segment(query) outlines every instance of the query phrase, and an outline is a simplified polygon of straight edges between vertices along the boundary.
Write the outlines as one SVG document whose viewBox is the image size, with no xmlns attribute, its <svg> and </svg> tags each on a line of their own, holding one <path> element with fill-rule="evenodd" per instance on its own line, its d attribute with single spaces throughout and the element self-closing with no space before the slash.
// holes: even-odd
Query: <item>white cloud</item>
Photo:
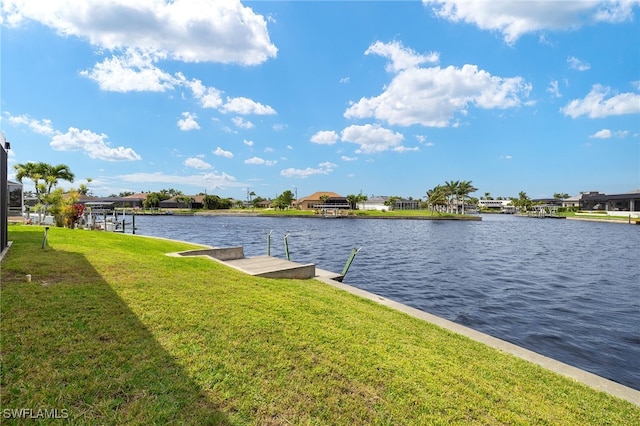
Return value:
<svg viewBox="0 0 640 426">
<path fill-rule="evenodd" d="M 532 87 L 520 77 L 505 78 L 492 75 L 488 72 L 480 69 L 475 65 L 466 64 L 460 68 L 451 66 L 444 68 L 438 67 L 423 68 L 409 67 L 398 72 L 380 95 L 368 98 L 362 98 L 357 102 L 352 102 L 345 112 L 343 117 L 357 119 L 373 117 L 393 125 L 409 126 L 415 124 L 432 127 L 444 127 L 457 124 L 453 121 L 457 114 L 466 115 L 470 106 L 474 106 L 485 109 L 502 109 L 518 107 L 523 104 L 522 97 L 527 97 Z M 410 64 L 417 61 L 412 61 L 405 58 L 402 64 Z M 394 69 L 401 67 L 395 64 Z M 381 51 L 380 46 L 375 51 Z M 412 51 L 406 50 L 407 55 Z"/>
<path fill-rule="evenodd" d="M 25 114 L 17 116 L 13 116 L 5 112 L 8 122 L 17 125 L 27 125 L 29 129 L 35 133 L 47 136 L 53 136 L 50 144 L 51 148 L 58 151 L 85 151 L 90 158 L 99 159 L 109 161 L 131 161 L 142 159 L 132 148 L 126 148 L 122 146 L 115 148 L 109 147 L 105 140 L 109 137 L 104 134 L 97 134 L 89 130 L 81 130 L 71 127 L 64 134 L 58 130 L 54 129 L 52 121 L 48 119 L 39 120 L 31 118 Z"/>
<path fill-rule="evenodd" d="M 415 137 L 418 141 L 421 144 L 425 146 L 430 147 L 434 146 L 434 143 L 427 141 L 427 138 L 423 135 L 415 135 Z"/>
<path fill-rule="evenodd" d="M 437 63 L 439 60 L 439 55 L 433 52 L 426 56 L 417 54 L 413 49 L 406 48 L 399 42 L 383 43 L 378 41 L 373 44 L 365 51 L 365 55 L 374 54 L 384 57 L 390 60 L 386 67 L 387 71 L 395 73 L 406 69 L 413 68 L 425 63 Z"/>
<path fill-rule="evenodd" d="M 340 79 L 339 82 L 343 84 L 348 84 L 350 81 L 350 77 L 344 77 Z"/>
<path fill-rule="evenodd" d="M 184 163 L 186 166 L 201 170 L 212 169 L 213 167 L 212 165 L 206 162 L 199 158 L 192 157 L 185 160 Z"/>
<path fill-rule="evenodd" d="M 352 125 L 344 129 L 341 137 L 342 141 L 358 144 L 360 148 L 355 152 L 368 154 L 372 153 L 386 151 L 399 147 L 404 137 L 401 133 L 395 133 L 391 130 L 381 127 L 377 124 L 367 124 L 365 125 Z"/>
<path fill-rule="evenodd" d="M 155 64 L 161 58 L 156 54 L 141 52 L 134 49 L 127 49 L 125 53 L 119 56 L 115 55 L 97 64 L 90 70 L 84 70 L 79 73 L 97 82 L 101 90 L 119 92 L 144 91 L 163 92 L 167 90 L 172 90 L 179 80 L 158 68 Z"/>
<path fill-rule="evenodd" d="M 547 88 L 547 92 L 552 94 L 554 97 L 558 98 L 562 96 L 559 90 L 558 80 L 553 80 L 552 82 L 551 80 L 549 87 Z"/>
<path fill-rule="evenodd" d="M 603 129 L 598 131 L 592 135 L 589 136 L 589 138 L 604 139 L 608 139 L 613 137 L 620 138 L 624 138 L 628 136 L 630 132 L 626 130 L 613 132 L 609 129 Z"/>
<path fill-rule="evenodd" d="M 206 62 L 237 63 L 245 65 L 256 65 L 276 56 L 277 48 L 271 43 L 264 17 L 253 12 L 251 8 L 243 6 L 239 0 L 218 1 L 212 0 L 139 1 L 117 0 L 83 0 L 80 4 L 75 0 L 40 1 L 26 0 L 3 0 L 3 20 L 10 25 L 18 25 L 27 20 L 36 21 L 55 30 L 59 35 L 79 37 L 102 49 L 117 50 L 132 48 L 147 52 L 156 52 L 172 59 L 187 62 Z"/>
<path fill-rule="evenodd" d="M 498 157 L 501 159 L 510 160 L 512 159 L 512 156 L 510 155 L 504 155 L 506 156 L 502 156 Z"/>
<path fill-rule="evenodd" d="M 274 152 L 274 149 L 271 147 L 266 147 L 264 150 L 265 153 L 270 153 Z"/>
<path fill-rule="evenodd" d="M 610 129 L 603 129 L 588 137 L 591 137 L 589 138 L 606 139 L 611 138 L 613 134 L 612 133 Z"/>
<path fill-rule="evenodd" d="M 256 126 L 250 121 L 244 120 L 243 118 L 239 117 L 236 117 L 232 118 L 232 121 L 236 127 L 240 128 L 249 129 L 253 128 Z"/>
<path fill-rule="evenodd" d="M 5 113 L 7 116 L 7 121 L 15 125 L 25 125 L 29 127 L 34 133 L 43 135 L 50 136 L 54 135 L 58 133 L 52 126 L 52 121 L 48 119 L 39 120 L 30 118 L 29 116 L 25 114 L 17 116 L 13 116 L 7 113 Z"/>
<path fill-rule="evenodd" d="M 342 161 L 348 162 L 353 161 L 357 161 L 358 158 L 356 157 L 352 157 L 344 156 L 344 154 L 341 158 Z"/>
<path fill-rule="evenodd" d="M 201 129 L 196 120 L 198 114 L 188 112 L 184 112 L 181 114 L 183 118 L 178 120 L 177 124 L 179 128 L 183 131 L 197 130 Z"/>
<path fill-rule="evenodd" d="M 415 151 L 419 151 L 419 147 L 412 147 L 398 146 L 393 148 L 393 151 L 402 153 L 407 152 Z"/>
<path fill-rule="evenodd" d="M 322 144 L 331 145 L 336 143 L 340 136 L 334 131 L 319 131 L 311 137 L 310 141 L 317 144 Z"/>
<path fill-rule="evenodd" d="M 121 146 L 116 148 L 110 148 L 105 141 L 108 135 L 102 134 L 99 135 L 88 130 L 80 130 L 71 126 L 65 134 L 58 134 L 53 137 L 50 145 L 52 149 L 60 151 L 85 151 L 90 158 L 99 159 L 109 161 L 130 161 L 139 160 L 142 158 L 131 148 L 126 148 Z"/>
<path fill-rule="evenodd" d="M 243 115 L 255 114 L 258 115 L 275 115 L 276 111 L 271 107 L 267 105 L 263 105 L 260 103 L 244 97 L 237 97 L 235 98 L 227 98 L 227 102 L 222 106 L 221 111 L 227 113 L 231 112 Z"/>
<path fill-rule="evenodd" d="M 501 32 L 505 43 L 512 44 L 525 34 L 546 30 L 571 30 L 595 21 L 602 21 L 614 23 L 633 19 L 633 10 L 637 5 L 638 1 L 594 1 L 590 0 L 574 1 L 506 1 L 484 0 L 475 1 L 461 0 L 423 0 L 424 6 L 431 6 L 436 15 L 444 19 L 454 22 L 462 22 L 474 24 L 481 29 Z"/>
<path fill-rule="evenodd" d="M 284 177 L 301 178 L 306 178 L 313 175 L 320 174 L 325 175 L 331 173 L 337 166 L 336 164 L 329 162 L 323 162 L 318 165 L 318 168 L 310 168 L 302 169 L 288 168 L 281 171 L 280 175 Z"/>
<path fill-rule="evenodd" d="M 245 140 L 247 139 L 243 140 L 243 143 L 248 146 L 251 147 L 254 145 L 254 142 L 250 140 Z"/>
<path fill-rule="evenodd" d="M 575 57 L 572 56 L 567 58 L 567 64 L 568 62 L 570 68 L 579 71 L 586 71 L 590 69 L 591 67 L 589 63 L 582 61 L 579 59 Z"/>
<path fill-rule="evenodd" d="M 221 156 L 227 158 L 233 158 L 233 153 L 229 151 L 226 151 L 219 147 L 217 147 L 216 150 L 212 151 L 214 155 Z"/>
<path fill-rule="evenodd" d="M 257 157 L 253 157 L 244 161 L 245 164 L 262 165 L 271 166 L 275 165 L 278 161 L 267 160 Z"/>
<path fill-rule="evenodd" d="M 600 2 L 598 11 L 596 12 L 594 17 L 596 21 L 599 21 L 613 23 L 618 23 L 628 21 L 633 19 L 633 8 L 637 6 L 638 2 L 637 0 L 619 0 L 615 1 L 606 1 Z"/>
<path fill-rule="evenodd" d="M 601 118 L 615 115 L 636 114 L 640 113 L 640 94 L 636 93 L 625 93 L 614 95 L 608 98 L 605 97 L 611 94 L 611 88 L 597 84 L 592 87 L 591 92 L 582 99 L 576 99 L 569 102 L 566 106 L 561 109 L 561 112 L 570 117 L 575 118 L 585 115 L 591 118 Z"/>
<path fill-rule="evenodd" d="M 208 87 L 204 86 L 200 80 L 194 79 L 191 81 L 185 81 L 183 84 L 190 88 L 194 97 L 198 100 L 203 108 L 211 108 L 218 109 L 222 104 L 222 92 L 214 87 Z"/>
<path fill-rule="evenodd" d="M 194 175 L 169 175 L 159 172 L 155 173 L 135 173 L 118 176 L 119 179 L 128 182 L 132 182 L 139 186 L 142 184 L 165 184 L 181 186 L 187 185 L 199 188 L 205 187 L 208 188 L 220 188 L 241 186 L 246 184 L 236 183 L 236 178 L 225 173 L 221 173 L 213 172 Z"/>
</svg>

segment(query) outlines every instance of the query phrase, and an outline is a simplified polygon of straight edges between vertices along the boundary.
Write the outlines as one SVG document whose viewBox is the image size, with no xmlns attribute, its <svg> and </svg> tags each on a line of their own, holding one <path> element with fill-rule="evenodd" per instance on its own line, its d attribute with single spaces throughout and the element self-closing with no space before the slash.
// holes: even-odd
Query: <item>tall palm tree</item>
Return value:
<svg viewBox="0 0 640 426">
<path fill-rule="evenodd" d="M 446 181 L 443 188 L 445 192 L 447 199 L 448 199 L 451 212 L 453 213 L 453 202 L 454 198 L 457 202 L 458 190 L 460 183 L 460 181 Z M 457 210 L 457 203 L 456 204 L 456 212 Z"/>
<path fill-rule="evenodd" d="M 16 172 L 15 177 L 21 184 L 26 177 L 34 182 L 35 192 L 36 199 L 40 202 L 43 190 L 43 181 L 45 178 L 45 169 L 42 167 L 44 163 L 26 162 L 28 163 L 13 165 Z"/>
<path fill-rule="evenodd" d="M 469 197 L 467 196 L 471 193 L 477 191 L 477 190 L 478 189 L 473 186 L 471 181 L 460 181 L 457 190 L 457 196 L 461 197 L 462 203 L 462 214 L 464 214 L 464 211 L 465 199 Z"/>
<path fill-rule="evenodd" d="M 427 191 L 427 204 L 429 205 L 432 212 L 437 208 L 443 206 L 447 206 L 448 202 L 446 190 L 443 186 L 439 185 L 432 189 Z M 440 212 L 439 208 L 437 212 Z"/>
<path fill-rule="evenodd" d="M 71 182 L 74 180 L 74 175 L 70 170 L 69 166 L 61 164 L 55 166 L 42 162 L 35 163 L 29 162 L 24 164 L 17 164 L 13 166 L 16 171 L 16 179 L 22 183 L 24 178 L 31 179 L 34 183 L 36 195 L 39 202 L 43 195 L 49 195 L 52 189 L 57 185 L 60 180 L 65 180 Z"/>
<path fill-rule="evenodd" d="M 84 196 L 88 195 L 89 191 L 88 184 L 92 182 L 92 178 L 87 178 L 87 183 L 85 184 L 80 184 L 78 190 L 79 195 L 83 195 Z"/>
</svg>

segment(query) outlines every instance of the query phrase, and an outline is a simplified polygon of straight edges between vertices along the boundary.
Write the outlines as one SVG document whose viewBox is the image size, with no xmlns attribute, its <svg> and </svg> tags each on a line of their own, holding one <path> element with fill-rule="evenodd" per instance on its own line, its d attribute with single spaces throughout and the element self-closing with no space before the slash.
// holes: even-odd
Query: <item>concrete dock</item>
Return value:
<svg viewBox="0 0 640 426">
<path fill-rule="evenodd" d="M 300 279 L 323 278 L 333 280 L 340 280 L 344 277 L 340 274 L 316 268 L 315 264 L 303 264 L 270 256 L 244 257 L 243 247 L 230 247 L 228 248 L 211 248 L 194 250 L 177 253 L 176 255 L 183 256 L 204 256 L 245 273 L 254 276 L 269 278 L 277 278 Z"/>
</svg>

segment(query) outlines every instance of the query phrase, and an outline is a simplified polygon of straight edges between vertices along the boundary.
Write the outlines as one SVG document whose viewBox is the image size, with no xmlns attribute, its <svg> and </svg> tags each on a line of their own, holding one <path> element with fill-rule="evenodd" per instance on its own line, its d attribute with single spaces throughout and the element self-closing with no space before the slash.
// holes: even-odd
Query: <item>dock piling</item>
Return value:
<svg viewBox="0 0 640 426">
<path fill-rule="evenodd" d="M 47 243 L 47 234 L 49 229 L 48 225 L 45 229 L 44 236 L 42 244 L 42 249 L 44 249 Z"/>
<path fill-rule="evenodd" d="M 353 261 L 356 255 L 360 250 L 362 248 L 354 248 L 351 252 L 351 253 L 343 269 L 342 274 L 343 278 L 347 273 L 347 272 Z"/>
<path fill-rule="evenodd" d="M 286 259 L 287 260 L 289 261 L 290 259 L 288 244 L 288 240 L 287 239 L 290 234 L 288 233 L 284 235 L 284 243 Z"/>
</svg>

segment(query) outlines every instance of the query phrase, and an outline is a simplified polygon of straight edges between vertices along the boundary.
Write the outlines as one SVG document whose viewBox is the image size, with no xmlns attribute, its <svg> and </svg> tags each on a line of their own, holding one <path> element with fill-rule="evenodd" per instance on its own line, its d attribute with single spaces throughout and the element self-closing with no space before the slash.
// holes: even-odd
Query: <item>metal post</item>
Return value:
<svg viewBox="0 0 640 426">
<path fill-rule="evenodd" d="M 267 235 L 267 256 L 270 256 L 270 239 L 272 231 L 271 229 Z"/>
<path fill-rule="evenodd" d="M 343 278 L 346 275 L 348 270 L 356 255 L 360 250 L 362 248 L 354 248 L 351 253 L 343 269 L 342 274 Z"/>
<path fill-rule="evenodd" d="M 132 218 L 132 234 L 135 234 L 135 219 L 136 215 L 137 214 L 133 213 Z"/>
<path fill-rule="evenodd" d="M 50 227 L 45 227 L 45 231 L 43 240 L 42 245 L 42 249 L 44 249 L 47 243 L 47 235 L 49 228 Z"/>
<path fill-rule="evenodd" d="M 290 260 L 288 245 L 288 241 L 287 238 L 289 235 L 290 234 L 285 234 L 284 237 L 284 242 L 285 250 L 286 260 Z"/>
</svg>

